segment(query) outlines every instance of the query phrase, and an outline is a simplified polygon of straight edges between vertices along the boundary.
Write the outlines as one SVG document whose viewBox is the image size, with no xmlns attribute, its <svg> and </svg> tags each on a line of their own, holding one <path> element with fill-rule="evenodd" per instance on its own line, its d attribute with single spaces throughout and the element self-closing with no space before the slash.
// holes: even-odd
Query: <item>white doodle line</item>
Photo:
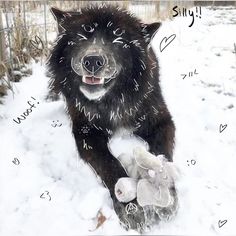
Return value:
<svg viewBox="0 0 236 236">
<path fill-rule="evenodd" d="M 84 149 L 89 150 L 93 149 L 92 146 L 88 145 L 85 140 L 84 138 L 83 141 L 83 147 Z"/>
<path fill-rule="evenodd" d="M 83 112 L 85 116 L 86 117 L 87 117 L 89 121 L 92 121 L 94 118 L 99 119 L 100 117 L 101 116 L 97 113 L 96 113 L 92 115 L 91 112 L 86 112 L 86 110 L 85 106 L 82 106 L 80 101 L 79 103 L 77 100 L 77 97 L 76 99 L 76 107 L 78 107 L 78 109 L 81 113 Z"/>
<path fill-rule="evenodd" d="M 138 210 L 138 209 L 137 205 L 131 202 L 127 204 L 125 208 L 127 215 L 130 214 L 135 214 Z"/>
<path fill-rule="evenodd" d="M 135 84 L 135 91 L 139 91 L 139 85 L 135 79 L 133 79 L 133 80 Z"/>
<path fill-rule="evenodd" d="M 121 37 L 119 37 L 115 39 L 111 42 L 114 43 L 118 43 L 123 44 L 124 42 L 120 40 L 124 39 Z"/>
<path fill-rule="evenodd" d="M 88 40 L 88 38 L 83 35 L 79 33 L 76 34 L 81 37 L 79 40 L 79 41 L 84 40 Z"/>
</svg>

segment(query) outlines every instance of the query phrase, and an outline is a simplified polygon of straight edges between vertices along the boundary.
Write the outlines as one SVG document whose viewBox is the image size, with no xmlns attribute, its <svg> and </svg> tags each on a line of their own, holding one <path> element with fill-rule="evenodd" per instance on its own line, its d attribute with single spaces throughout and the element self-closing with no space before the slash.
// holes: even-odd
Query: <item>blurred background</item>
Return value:
<svg viewBox="0 0 236 236">
<path fill-rule="evenodd" d="M 31 74 L 32 72 L 30 65 L 31 60 L 43 62 L 47 56 L 51 45 L 56 36 L 56 24 L 50 11 L 50 7 L 54 6 L 64 10 L 69 10 L 73 9 L 77 10 L 89 4 L 97 4 L 106 3 L 119 5 L 129 10 L 135 14 L 145 22 L 162 21 L 168 18 L 172 19 L 172 10 L 173 6 L 190 8 L 199 5 L 212 7 L 212 8 L 220 6 L 236 6 L 236 1 L 152 1 L 145 0 L 141 1 L 0 1 L 0 97 L 5 95 L 8 88 L 14 93 L 11 82 L 17 82 L 23 77 Z"/>
</svg>

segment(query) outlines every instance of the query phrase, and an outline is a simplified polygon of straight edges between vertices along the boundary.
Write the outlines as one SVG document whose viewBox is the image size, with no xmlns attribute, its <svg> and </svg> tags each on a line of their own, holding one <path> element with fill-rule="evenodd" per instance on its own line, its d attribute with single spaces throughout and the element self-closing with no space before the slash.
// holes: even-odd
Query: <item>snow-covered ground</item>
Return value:
<svg viewBox="0 0 236 236">
<path fill-rule="evenodd" d="M 179 234 L 210 235 L 214 234 L 223 235 L 235 234 L 236 187 L 235 157 L 236 149 L 236 53 L 234 49 L 236 26 L 236 9 L 227 8 L 215 10 L 202 8 L 202 19 L 196 18 L 192 27 L 188 27 L 191 19 L 187 17 L 179 17 L 171 21 L 163 22 L 162 26 L 154 39 L 153 44 L 160 61 L 161 69 L 161 84 L 166 101 L 171 112 L 177 128 L 174 161 L 181 171 L 182 175 L 177 184 L 180 206 L 178 215 L 171 222 L 163 222 L 152 230 L 149 234 Z M 15 84 L 15 96 L 10 93 L 5 98 L 4 105 L 0 105 L 0 236 L 63 236 L 72 236 L 92 234 L 138 234 L 134 231 L 126 231 L 120 227 L 117 217 L 112 207 L 108 192 L 96 177 L 91 169 L 79 159 L 71 132 L 70 121 L 65 113 L 63 101 L 50 102 L 45 101 L 48 79 L 45 75 L 45 68 L 39 64 L 33 64 L 33 75 Z M 159 47 L 162 37 L 168 37 L 173 34 L 177 34 L 175 40 L 160 54 Z M 98 210 L 108 219 L 96 230 Z M 18 124 L 14 121 L 28 109 L 27 118 Z M 220 133 L 219 126 L 228 124 L 226 128 Z M 223 222 L 228 221 L 220 228 L 219 221 Z M 183 80 L 183 74 L 188 74 Z M 192 76 L 188 72 L 195 72 Z"/>
</svg>

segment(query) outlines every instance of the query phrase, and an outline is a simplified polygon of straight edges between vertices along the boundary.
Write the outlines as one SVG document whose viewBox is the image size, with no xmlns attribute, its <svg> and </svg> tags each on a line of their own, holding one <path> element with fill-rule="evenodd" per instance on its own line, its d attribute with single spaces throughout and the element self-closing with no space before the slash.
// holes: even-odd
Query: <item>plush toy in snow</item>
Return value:
<svg viewBox="0 0 236 236">
<path fill-rule="evenodd" d="M 117 199 L 121 202 L 128 202 L 132 200 L 137 197 L 137 201 L 140 206 L 145 207 L 143 206 L 153 205 L 159 207 L 167 207 L 171 205 L 174 200 L 171 194 L 169 189 L 174 185 L 174 181 L 177 177 L 177 170 L 172 163 L 166 161 L 163 155 L 155 156 L 150 153 L 143 148 L 139 147 L 134 149 L 133 158 L 131 158 L 125 154 L 120 155 L 118 158 L 126 170 L 130 177 L 120 178 L 115 186 L 115 192 Z"/>
</svg>

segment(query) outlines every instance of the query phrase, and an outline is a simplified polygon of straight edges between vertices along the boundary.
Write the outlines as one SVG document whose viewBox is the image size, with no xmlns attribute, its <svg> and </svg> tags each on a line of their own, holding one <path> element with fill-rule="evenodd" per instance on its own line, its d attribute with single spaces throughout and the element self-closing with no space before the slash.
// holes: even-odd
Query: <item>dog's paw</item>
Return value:
<svg viewBox="0 0 236 236">
<path fill-rule="evenodd" d="M 178 209 L 178 199 L 175 187 L 173 187 L 169 189 L 171 196 L 172 200 L 171 204 L 167 207 L 156 207 L 155 205 L 155 211 L 159 218 L 163 221 L 168 221 L 172 219 L 177 213 Z"/>
<path fill-rule="evenodd" d="M 131 201 L 136 198 L 137 194 L 137 180 L 133 178 L 125 177 L 121 178 L 120 178 L 115 185 L 115 193 L 116 197 L 120 202 L 124 202 L 126 203 Z"/>
<path fill-rule="evenodd" d="M 142 207 L 138 205 L 137 201 L 135 200 L 132 201 L 128 203 L 124 203 L 117 201 L 114 202 L 114 208 L 120 220 L 120 224 L 127 230 L 132 229 L 138 231 L 139 233 L 143 233 L 148 231 L 150 229 L 151 225 L 151 224 L 154 220 L 155 215 L 155 211 L 149 211 Z"/>
<path fill-rule="evenodd" d="M 140 206 L 147 206 L 151 205 L 161 207 L 167 207 L 171 204 L 173 200 L 168 187 L 164 186 L 157 186 L 146 179 L 140 179 L 137 186 L 137 200 Z"/>
</svg>

